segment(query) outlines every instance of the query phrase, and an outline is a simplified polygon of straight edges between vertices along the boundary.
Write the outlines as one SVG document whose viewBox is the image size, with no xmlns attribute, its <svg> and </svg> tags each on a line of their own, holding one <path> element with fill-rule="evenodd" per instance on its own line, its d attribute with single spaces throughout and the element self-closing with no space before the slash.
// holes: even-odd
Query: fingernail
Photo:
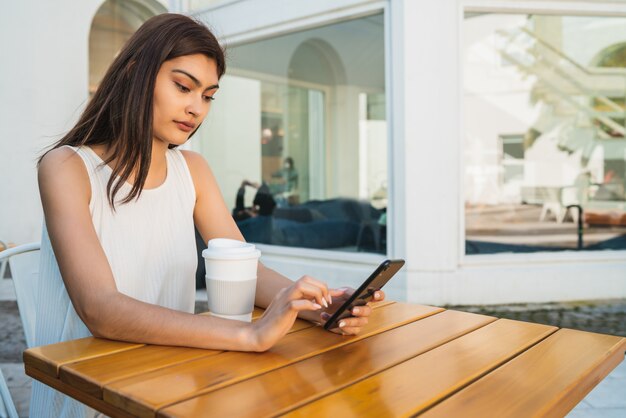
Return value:
<svg viewBox="0 0 626 418">
<path fill-rule="evenodd" d="M 352 312 L 355 314 L 358 314 L 360 310 L 361 309 L 354 307 L 356 308 L 353 308 Z"/>
<path fill-rule="evenodd" d="M 332 297 L 329 293 L 329 303 L 332 304 L 333 302 L 332 301 Z"/>
<path fill-rule="evenodd" d="M 321 309 L 322 307 L 322 306 L 316 303 L 313 303 L 313 307 L 317 310 Z"/>
<path fill-rule="evenodd" d="M 378 292 L 375 293 L 375 298 L 378 299 L 380 298 L 380 293 Z"/>
<path fill-rule="evenodd" d="M 341 328 L 345 326 L 346 325 L 345 321 L 341 321 L 339 324 L 340 329 Z"/>
<path fill-rule="evenodd" d="M 322 303 L 324 307 L 328 308 L 328 304 L 326 300 L 323 298 L 322 299 Z"/>
</svg>

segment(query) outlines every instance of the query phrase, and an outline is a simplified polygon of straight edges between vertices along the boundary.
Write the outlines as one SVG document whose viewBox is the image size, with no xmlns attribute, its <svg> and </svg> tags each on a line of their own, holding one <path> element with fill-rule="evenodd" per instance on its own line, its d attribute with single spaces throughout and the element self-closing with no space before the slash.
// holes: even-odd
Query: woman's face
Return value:
<svg viewBox="0 0 626 418">
<path fill-rule="evenodd" d="M 201 54 L 196 54 L 176 58 L 164 62 L 158 72 L 154 91 L 153 112 L 153 133 L 155 141 L 161 141 L 173 145 L 183 145 L 207 115 L 214 95 L 219 87 L 218 82 L 217 69 L 215 61 Z"/>
</svg>

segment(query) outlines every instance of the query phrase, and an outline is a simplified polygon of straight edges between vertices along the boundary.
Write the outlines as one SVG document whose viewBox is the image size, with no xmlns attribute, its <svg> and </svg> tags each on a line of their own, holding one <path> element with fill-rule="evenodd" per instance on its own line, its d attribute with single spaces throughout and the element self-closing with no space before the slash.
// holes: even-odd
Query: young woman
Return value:
<svg viewBox="0 0 626 418">
<path fill-rule="evenodd" d="M 222 198 L 211 169 L 200 155 L 175 148 L 186 142 L 206 117 L 225 71 L 224 54 L 212 33 L 203 25 L 185 16 L 166 14 L 151 18 L 135 33 L 115 59 L 75 127 L 41 158 L 39 166 L 39 186 L 45 217 L 42 239 L 36 346 L 93 335 L 111 339 L 135 342 L 229 350 L 264 351 L 277 342 L 291 327 L 297 317 L 322 323 L 348 294 L 349 290 L 333 290 L 317 279 L 305 276 L 295 282 L 260 264 L 255 304 L 267 308 L 262 318 L 251 324 L 207 316 L 194 316 L 194 276 L 197 263 L 194 234 L 194 223 L 205 241 L 218 237 L 244 240 Z M 34 381 L 30 416 L 86 416 L 95 412 Z M 364 306 L 354 309 L 354 317 L 343 320 L 339 333 L 357 334 L 372 310 Z"/>
</svg>

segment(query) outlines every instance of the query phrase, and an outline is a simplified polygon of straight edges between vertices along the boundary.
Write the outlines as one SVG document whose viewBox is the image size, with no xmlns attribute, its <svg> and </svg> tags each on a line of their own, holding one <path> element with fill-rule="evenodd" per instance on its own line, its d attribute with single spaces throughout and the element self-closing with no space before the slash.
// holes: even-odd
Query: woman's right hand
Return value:
<svg viewBox="0 0 626 418">
<path fill-rule="evenodd" d="M 328 306 L 332 301 L 326 284 L 309 276 L 304 276 L 289 286 L 279 291 L 265 311 L 262 317 L 252 324 L 252 341 L 255 351 L 265 351 L 270 348 L 291 329 L 299 312 L 309 310 L 314 311 Z"/>
</svg>

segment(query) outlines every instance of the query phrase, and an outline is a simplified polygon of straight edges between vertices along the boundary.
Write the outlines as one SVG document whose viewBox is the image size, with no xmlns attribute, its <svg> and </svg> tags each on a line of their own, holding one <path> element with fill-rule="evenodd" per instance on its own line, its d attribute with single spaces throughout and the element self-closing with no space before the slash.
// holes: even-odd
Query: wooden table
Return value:
<svg viewBox="0 0 626 418">
<path fill-rule="evenodd" d="M 428 417 L 449 417 L 564 416 L 602 379 L 624 359 L 626 338 L 553 327 L 413 304 L 383 302 L 378 304 L 370 321 L 358 337 L 346 337 L 326 332 L 320 327 L 298 320 L 289 334 L 267 353 L 229 352 L 125 343 L 93 338 L 87 338 L 30 349 L 24 352 L 25 369 L 28 375 L 111 416 L 194 417 L 274 416 L 280 414 L 295 416 L 399 416 L 419 414 Z"/>
</svg>

